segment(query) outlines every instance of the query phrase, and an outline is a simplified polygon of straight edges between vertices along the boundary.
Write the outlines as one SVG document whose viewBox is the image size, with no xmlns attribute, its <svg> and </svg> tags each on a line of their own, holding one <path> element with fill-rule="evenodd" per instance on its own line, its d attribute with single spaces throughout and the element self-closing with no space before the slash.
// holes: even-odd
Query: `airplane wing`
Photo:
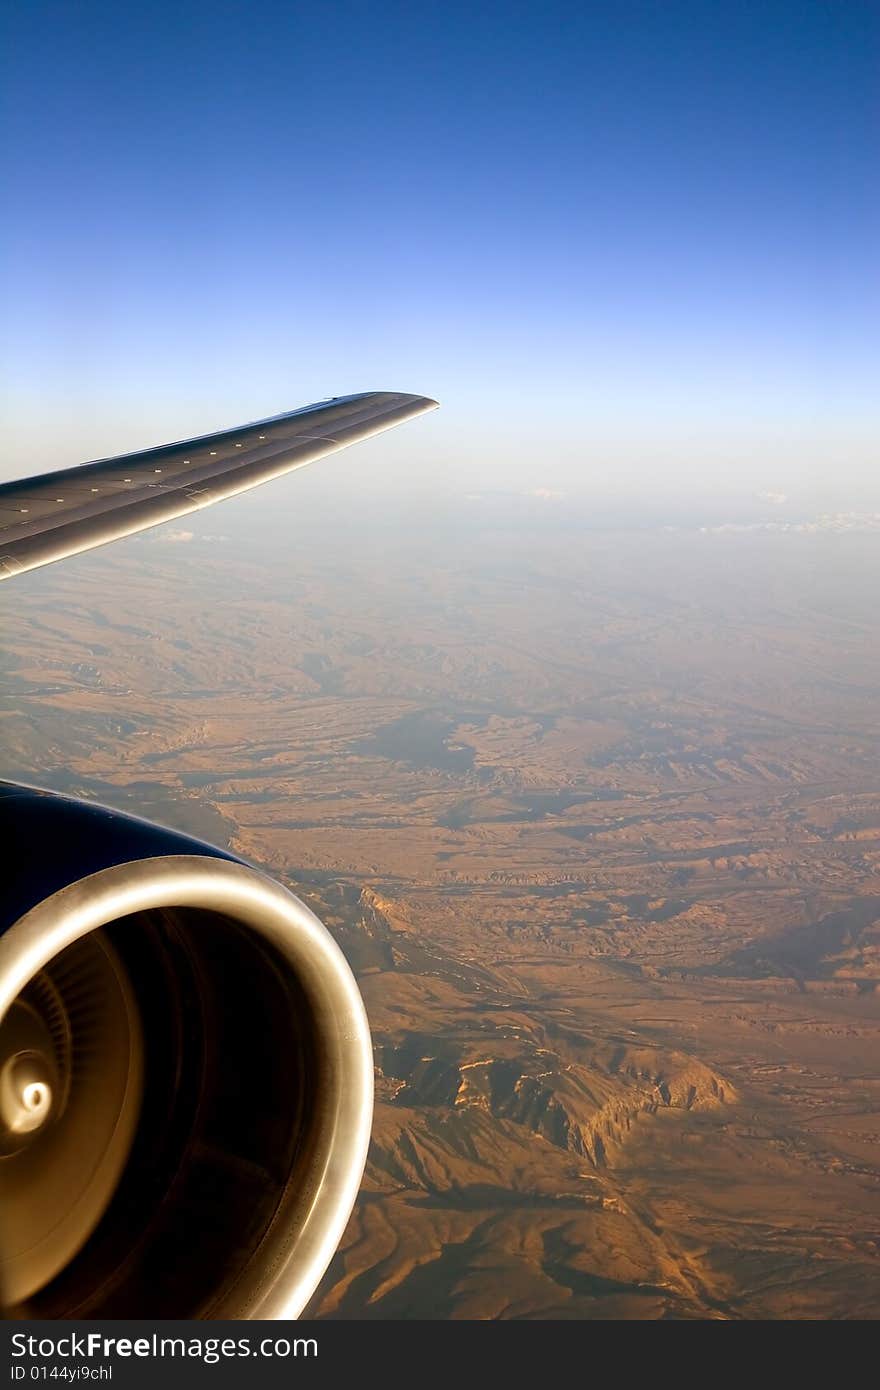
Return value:
<svg viewBox="0 0 880 1390">
<path fill-rule="evenodd" d="M 11 482 L 0 484 L 0 579 L 8 578 L 184 515 L 230 497 L 437 407 L 437 401 L 419 396 L 383 391 L 336 398 L 226 431 Z"/>
</svg>

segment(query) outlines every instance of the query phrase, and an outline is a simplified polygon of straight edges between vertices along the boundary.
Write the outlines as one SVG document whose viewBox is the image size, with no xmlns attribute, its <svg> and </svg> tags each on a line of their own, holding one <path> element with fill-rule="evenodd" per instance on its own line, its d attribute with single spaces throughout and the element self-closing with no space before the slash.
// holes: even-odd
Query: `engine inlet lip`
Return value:
<svg viewBox="0 0 880 1390">
<path fill-rule="evenodd" d="M 189 907 L 228 915 L 263 936 L 293 969 L 311 1005 L 329 1084 L 318 1122 L 313 1175 L 306 1190 L 288 1194 L 260 1246 L 220 1305 L 209 1310 L 211 1318 L 296 1318 L 307 1303 L 337 1248 L 358 1192 L 370 1141 L 373 1095 L 373 1058 L 369 1028 L 360 993 L 346 959 L 325 927 L 302 901 L 246 864 L 202 855 L 166 855 L 114 865 L 90 875 L 48 897 L 14 923 L 0 939 L 0 1021 L 29 981 L 66 947 L 100 927 L 150 909 Z"/>
</svg>

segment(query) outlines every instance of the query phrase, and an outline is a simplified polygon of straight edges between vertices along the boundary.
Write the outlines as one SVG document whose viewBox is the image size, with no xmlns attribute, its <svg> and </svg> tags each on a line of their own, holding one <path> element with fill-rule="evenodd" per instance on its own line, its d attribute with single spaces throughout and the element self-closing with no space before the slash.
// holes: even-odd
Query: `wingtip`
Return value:
<svg viewBox="0 0 880 1390">
<path fill-rule="evenodd" d="M 331 398 L 327 403 L 332 403 L 338 400 L 375 399 L 383 398 L 388 401 L 394 400 L 402 406 L 407 406 L 417 413 L 428 412 L 440 408 L 440 403 L 436 399 L 419 394 L 396 391 L 387 391 L 373 390 L 360 393 L 356 396 Z"/>
</svg>

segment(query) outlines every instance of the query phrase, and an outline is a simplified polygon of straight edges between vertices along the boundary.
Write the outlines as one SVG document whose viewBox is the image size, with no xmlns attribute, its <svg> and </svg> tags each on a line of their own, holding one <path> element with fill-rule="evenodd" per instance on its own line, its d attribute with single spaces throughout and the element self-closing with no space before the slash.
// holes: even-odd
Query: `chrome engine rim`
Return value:
<svg viewBox="0 0 880 1390">
<path fill-rule="evenodd" d="M 343 954 L 318 918 L 295 896 L 245 864 L 209 856 L 171 855 L 131 862 L 104 869 L 56 893 L 20 918 L 0 939 L 0 1024 L 29 983 L 68 947 L 111 923 L 156 908 L 195 908 L 225 914 L 260 935 L 290 965 L 307 996 L 321 1044 L 326 1084 L 315 1126 L 313 1159 L 307 1183 L 285 1193 L 271 1226 L 233 1284 L 204 1315 L 216 1318 L 292 1318 L 298 1316 L 317 1286 L 342 1237 L 360 1185 L 370 1138 L 373 1092 L 372 1048 L 368 1024 L 358 988 Z"/>
</svg>

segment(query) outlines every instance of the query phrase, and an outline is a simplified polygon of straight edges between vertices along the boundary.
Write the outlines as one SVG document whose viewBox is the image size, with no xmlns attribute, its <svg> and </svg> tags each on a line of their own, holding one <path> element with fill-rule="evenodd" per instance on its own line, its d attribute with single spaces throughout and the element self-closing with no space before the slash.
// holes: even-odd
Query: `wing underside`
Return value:
<svg viewBox="0 0 880 1390">
<path fill-rule="evenodd" d="M 435 408 L 437 403 L 425 397 L 390 392 L 372 392 L 331 400 L 230 430 L 0 485 L 0 580 L 205 508 Z"/>
</svg>

